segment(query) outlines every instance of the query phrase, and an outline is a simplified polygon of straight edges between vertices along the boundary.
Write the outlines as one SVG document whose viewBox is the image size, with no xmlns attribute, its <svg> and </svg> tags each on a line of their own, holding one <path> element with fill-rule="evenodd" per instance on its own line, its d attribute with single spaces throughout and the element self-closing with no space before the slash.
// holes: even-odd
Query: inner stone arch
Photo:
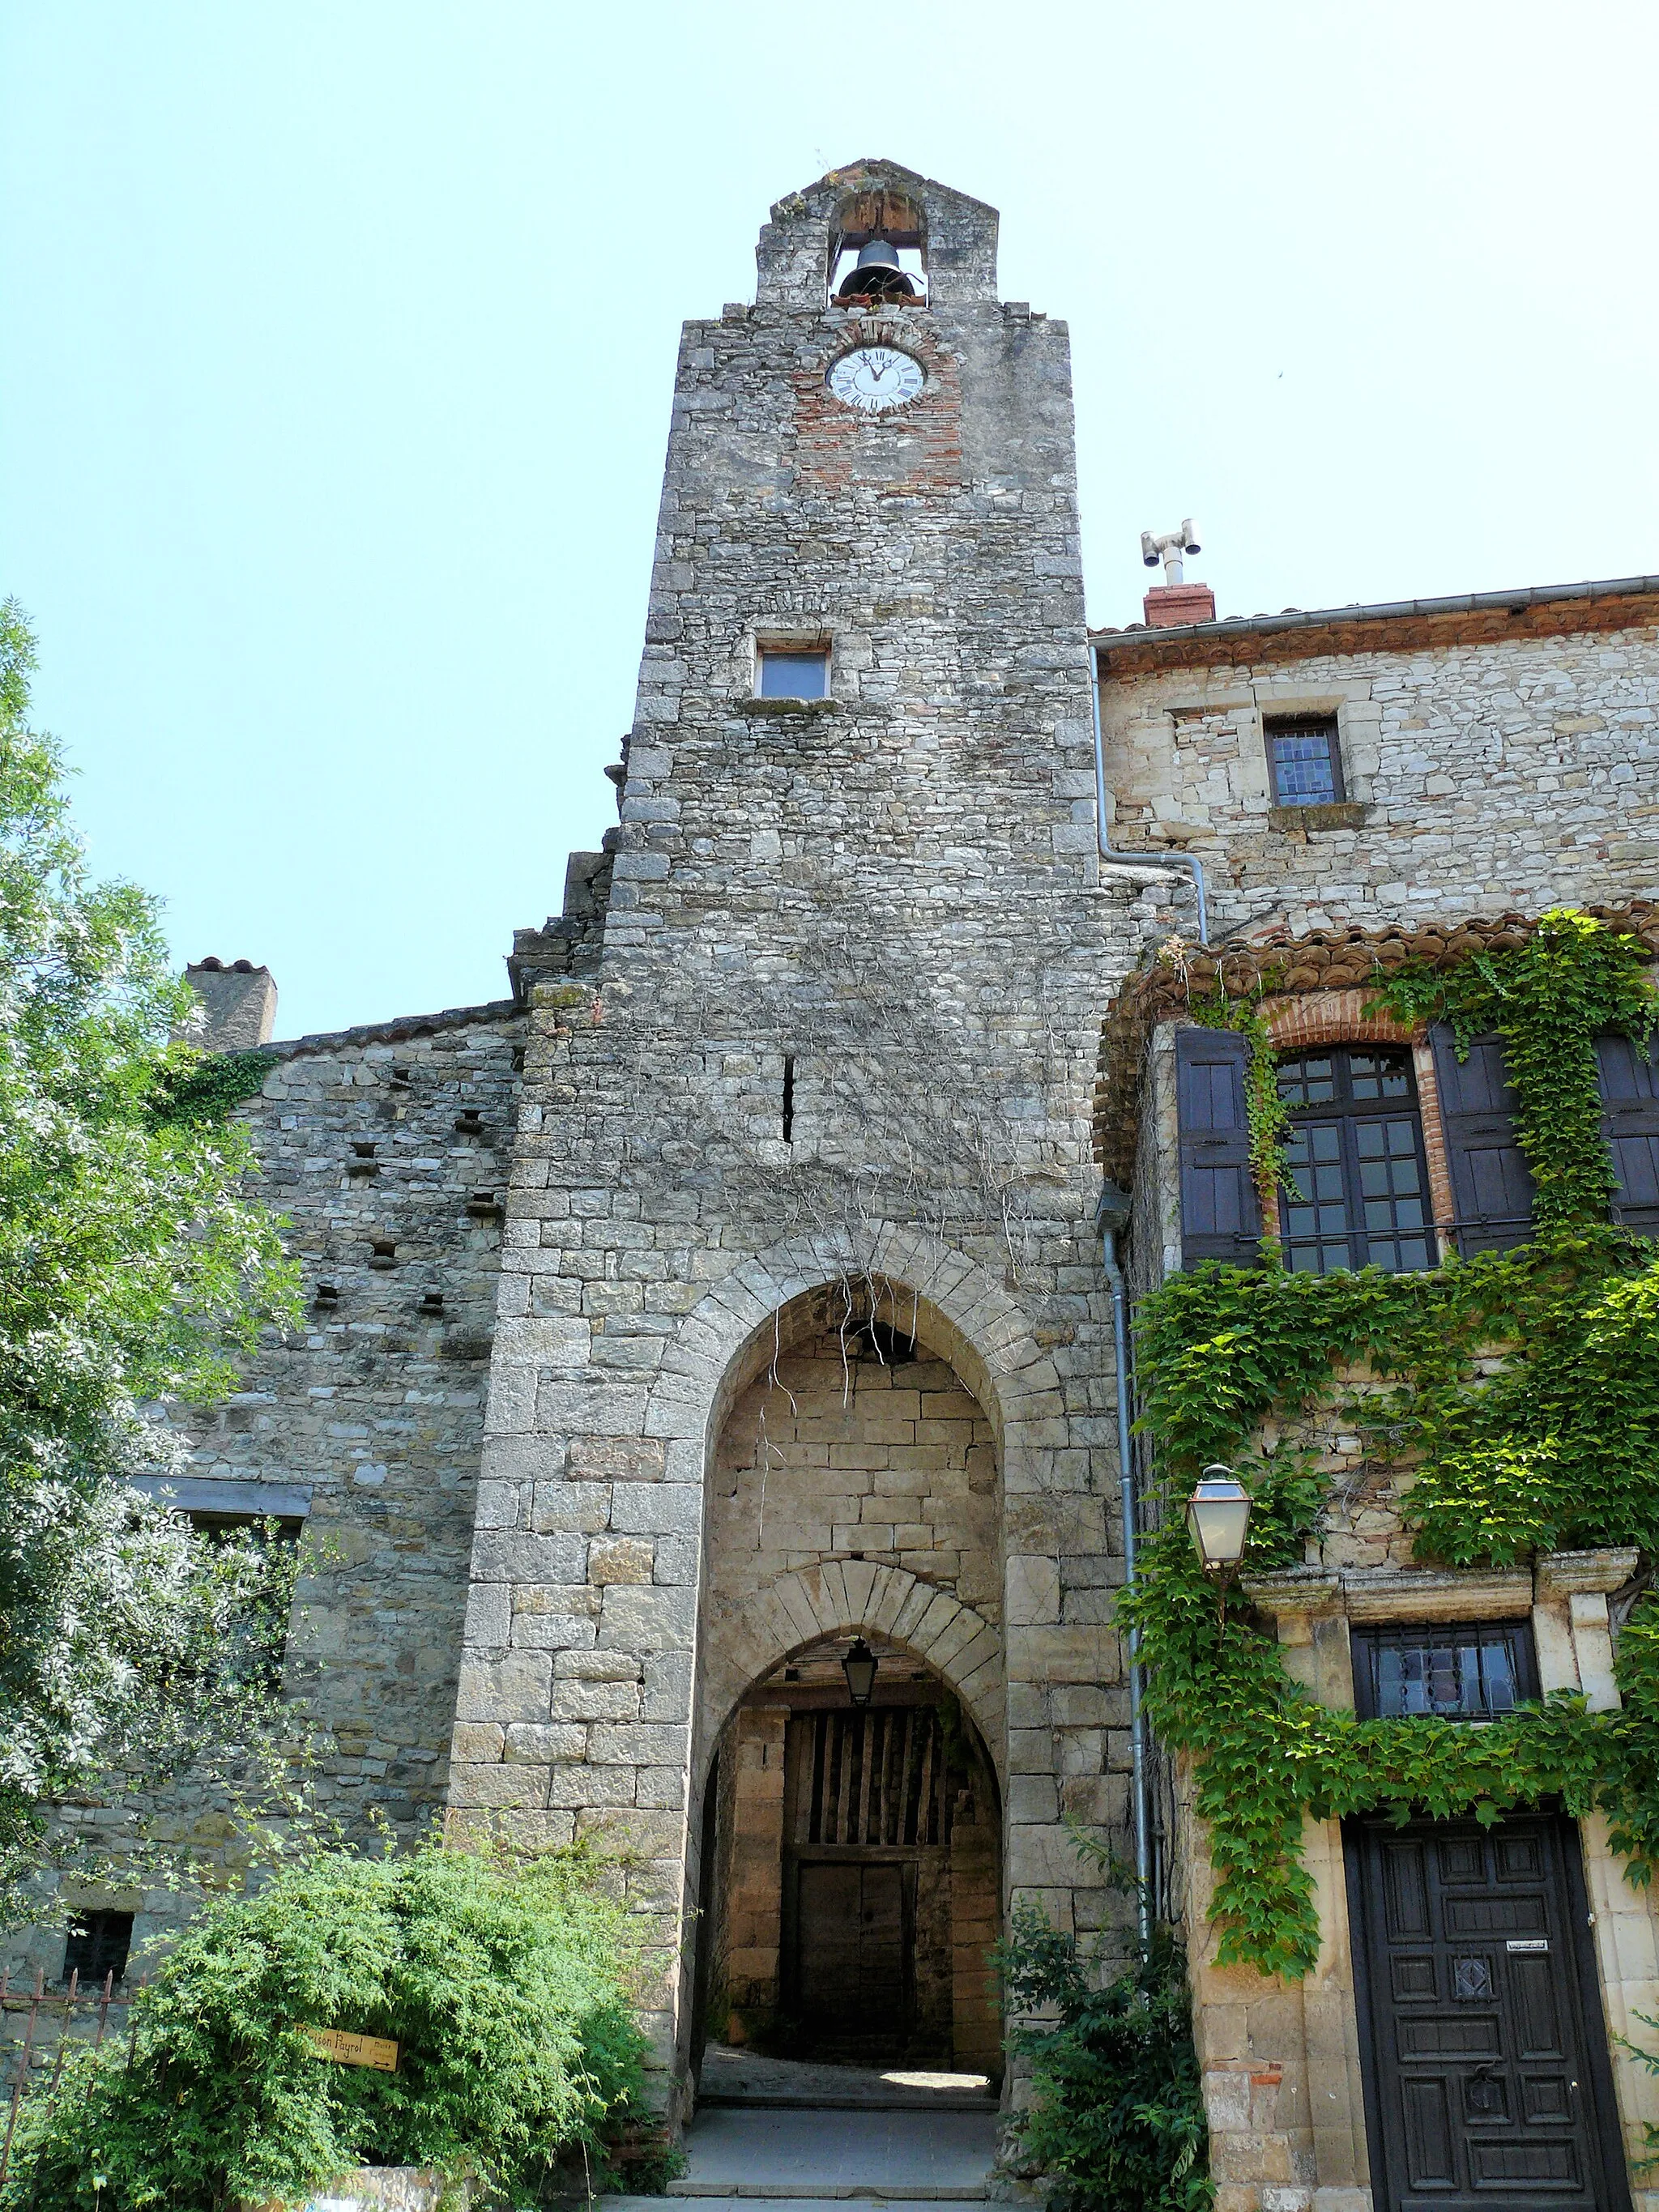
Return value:
<svg viewBox="0 0 1659 2212">
<path fill-rule="evenodd" d="M 903 1644 L 877 1632 L 864 1638 L 878 1663 L 869 1705 L 852 1705 L 842 1663 L 855 1638 L 847 1631 L 785 1656 L 744 1694 L 721 1730 L 704 1781 L 704 1903 L 698 1919 L 692 2014 L 693 2067 L 699 2069 L 708 2041 L 823 2063 L 937 2068 L 1000 2077 L 1000 2027 L 988 1954 L 1000 1930 L 1000 1796 L 995 1765 L 975 1723 L 942 1676 Z"/>
<path fill-rule="evenodd" d="M 823 1284 L 791 1298 L 735 1357 L 719 1397 L 708 1455 L 693 1764 L 697 1936 L 691 2024 L 694 2061 L 706 2033 L 789 2055 L 999 2070 L 1000 2031 L 987 1953 L 1000 1934 L 1004 1690 L 998 1441 L 985 1404 L 963 1377 L 961 1332 L 906 1285 L 873 1275 Z M 841 1661 L 860 1634 L 878 1656 L 875 1697 L 866 1712 L 854 1708 Z"/>
</svg>

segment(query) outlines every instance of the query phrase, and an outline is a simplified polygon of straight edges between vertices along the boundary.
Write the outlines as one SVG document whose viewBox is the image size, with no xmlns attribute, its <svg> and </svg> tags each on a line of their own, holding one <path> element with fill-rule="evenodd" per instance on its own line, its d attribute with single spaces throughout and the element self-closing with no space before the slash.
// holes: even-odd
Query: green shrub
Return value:
<svg viewBox="0 0 1659 2212">
<path fill-rule="evenodd" d="M 1055 2203 L 1067 2212 L 1207 2212 L 1215 2195 L 1206 2169 L 1207 2136 L 1182 1954 L 1165 1931 L 1158 1932 L 1147 1960 L 1099 1987 L 1073 1937 L 1053 1929 L 1035 1905 L 1016 1905 L 1011 1941 L 997 1954 L 1011 2014 L 1048 2014 L 1058 2018 L 1014 2027 L 1010 2047 L 1030 2062 L 1034 2101 L 1015 2121 L 1018 2149 L 1052 2182 Z"/>
<path fill-rule="evenodd" d="M 644 2044 L 628 2005 L 628 1950 L 618 1911 L 595 1891 L 591 1861 L 557 1853 L 519 1868 L 433 1846 L 403 1859 L 368 1860 L 322 1852 L 281 1873 L 254 1898 L 211 1905 L 192 1922 L 135 2005 L 136 2043 L 73 2062 L 52 2105 L 28 2107 L 3 2205 L 19 2211 L 223 2212 L 240 2200 L 295 2199 L 337 2172 L 363 2164 L 433 2166 L 453 2178 L 472 2174 L 523 2199 L 543 2187 L 560 2152 L 594 2145 L 637 2109 Z M 391 2075 L 319 2058 L 303 2031 L 309 2025 L 396 2040 L 398 2069 Z"/>
</svg>

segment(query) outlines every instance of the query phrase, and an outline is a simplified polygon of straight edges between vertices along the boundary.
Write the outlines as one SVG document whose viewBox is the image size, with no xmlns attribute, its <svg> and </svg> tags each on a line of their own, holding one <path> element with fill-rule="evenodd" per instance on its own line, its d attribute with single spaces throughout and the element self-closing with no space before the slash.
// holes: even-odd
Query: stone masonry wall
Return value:
<svg viewBox="0 0 1659 2212">
<path fill-rule="evenodd" d="M 994 1435 L 981 1407 L 945 1362 L 924 1356 L 892 1366 L 866 1350 L 845 1358 L 839 1334 L 826 1332 L 785 1354 L 741 1395 L 721 1433 L 707 1508 L 706 1586 L 719 1603 L 744 1600 L 790 1569 L 837 1557 L 856 1557 L 898 1565 L 954 1594 L 994 1623 L 1001 1618 L 1001 1586 Z"/>
<path fill-rule="evenodd" d="M 515 1115 L 520 1018 L 508 1004 L 272 1047 L 279 1056 L 260 1096 L 239 1110 L 260 1158 L 251 1191 L 290 1224 L 284 1242 L 301 1261 L 307 1315 L 301 1328 L 262 1347 L 225 1404 L 199 1414 L 184 1504 L 217 1513 L 261 1510 L 272 1491 L 310 1503 L 305 1534 L 312 1565 L 301 1576 L 289 1647 L 287 1689 L 321 1731 L 317 1799 L 367 1844 L 371 1812 L 407 1841 L 430 1822 L 444 1797 L 499 1262 L 501 1202 Z M 198 1788 L 181 1787 L 141 1808 L 158 1839 L 228 1868 L 242 1851 L 224 1808 Z M 136 1942 L 173 1926 L 190 1905 L 154 1887 L 141 1893 L 76 1890 L 76 1902 L 136 1907 Z M 118 1802 L 75 1808 L 68 1817 L 118 1850 L 130 1807 Z M 13 1963 L 56 1976 L 64 1954 L 61 1933 L 21 1937 Z"/>
<path fill-rule="evenodd" d="M 731 1635 L 761 1632 L 703 1582 L 705 1473 L 726 1410 L 763 1368 L 781 1309 L 829 1282 L 878 1278 L 920 1302 L 925 1340 L 974 1393 L 995 1436 L 1005 1510 L 999 1561 L 1008 1681 L 994 1735 L 1008 1759 L 1006 1878 L 1072 1925 L 1115 1915 L 1058 1820 L 1060 1785 L 1073 1779 L 1120 1844 L 1127 1747 L 1109 1595 L 1119 1547 L 1104 1502 L 1115 1492 L 1109 1312 L 1100 1279 L 1087 1126 L 1090 1060 L 1101 1010 L 1133 955 L 1135 886 L 1098 884 L 1065 328 L 989 295 L 994 217 L 932 185 L 929 221 L 954 224 L 950 298 L 880 317 L 882 332 L 928 365 L 925 395 L 893 419 L 827 415 L 816 395 L 830 362 L 868 333 L 859 315 L 807 297 L 806 275 L 845 180 L 830 179 L 775 210 L 759 300 L 686 327 L 603 954 L 594 985 L 538 988 L 510 1205 L 451 1801 L 459 1821 L 628 1840 L 635 1855 L 626 1881 L 659 1961 L 653 2003 L 665 2063 L 682 2023 L 693 1681 Z M 810 634 L 830 644 L 830 699 L 806 706 L 754 699 L 756 644 Z M 827 1613 L 884 1603 L 899 1571 L 827 1562 L 794 1581 Z M 755 1669 L 796 1641 L 781 1613 Z M 944 1589 L 928 1594 L 942 1621 L 961 1610 Z"/>
<path fill-rule="evenodd" d="M 1648 628 L 1276 661 L 1269 655 L 1231 665 L 1110 674 L 1101 687 L 1108 785 L 1115 798 L 1114 843 L 1187 846 L 1204 861 L 1210 880 L 1211 939 L 1275 920 L 1298 932 L 1341 922 L 1416 922 L 1516 909 L 1535 913 L 1568 898 L 1591 904 L 1652 895 L 1659 883 L 1659 635 Z M 1338 714 L 1346 795 L 1364 817 L 1341 827 L 1273 825 L 1262 715 L 1313 712 Z"/>
</svg>

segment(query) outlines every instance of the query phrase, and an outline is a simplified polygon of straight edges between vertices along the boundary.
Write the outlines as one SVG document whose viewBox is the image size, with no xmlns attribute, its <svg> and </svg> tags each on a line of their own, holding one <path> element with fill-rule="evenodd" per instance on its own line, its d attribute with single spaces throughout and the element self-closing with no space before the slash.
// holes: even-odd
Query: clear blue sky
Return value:
<svg viewBox="0 0 1659 2212">
<path fill-rule="evenodd" d="M 991 5 L 918 0 L 902 9 L 424 0 L 7 0 L 0 11 L 1 294 L 0 576 L 41 632 L 40 710 L 82 772 L 77 804 L 96 863 L 163 895 L 179 957 L 250 956 L 277 974 L 284 1035 L 500 995 L 511 931 L 558 908 L 566 850 L 594 844 L 614 811 L 602 772 L 629 720 L 678 321 L 751 294 L 754 235 L 773 198 L 860 155 L 888 154 L 1002 209 L 1003 290 L 1072 322 L 1091 611 L 1096 622 L 1135 618 L 1139 530 L 1197 516 L 1224 613 L 1656 571 L 1652 118 L 1659 15 L 1650 5 L 1412 4 Z"/>
</svg>

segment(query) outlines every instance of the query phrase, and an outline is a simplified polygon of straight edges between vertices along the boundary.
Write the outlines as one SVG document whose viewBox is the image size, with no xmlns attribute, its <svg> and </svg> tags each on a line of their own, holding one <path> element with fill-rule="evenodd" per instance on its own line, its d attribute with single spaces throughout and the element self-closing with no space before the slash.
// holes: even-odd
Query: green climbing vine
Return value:
<svg viewBox="0 0 1659 2212">
<path fill-rule="evenodd" d="M 264 1048 L 210 1054 L 180 1043 L 171 1047 L 161 1062 L 149 1102 L 150 1117 L 160 1125 L 187 1125 L 222 1120 L 236 1104 L 258 1094 L 281 1055 Z"/>
<path fill-rule="evenodd" d="M 1573 1813 L 1604 1812 L 1632 1881 L 1648 1882 L 1659 1865 L 1659 1597 L 1640 1599 L 1621 1633 L 1617 1664 L 1623 1709 L 1595 1713 L 1564 1693 L 1477 1729 L 1431 1717 L 1366 1721 L 1316 1705 L 1285 1674 L 1276 1641 L 1240 1606 L 1221 1613 L 1172 1500 L 1211 1460 L 1235 1466 L 1255 1498 L 1247 1574 L 1298 1565 L 1328 1504 L 1328 1480 L 1305 1444 L 1255 1444 L 1264 1420 L 1325 1407 L 1401 1475 L 1401 1507 L 1420 1557 L 1458 1566 L 1514 1565 L 1540 1551 L 1624 1545 L 1659 1558 L 1659 1249 L 1608 1224 L 1613 1169 L 1601 1138 L 1594 1036 L 1609 1028 L 1645 1040 L 1659 1007 L 1638 943 L 1568 909 L 1546 915 L 1525 944 L 1437 971 L 1408 963 L 1377 981 L 1376 999 L 1405 1020 L 1447 1019 L 1462 1043 L 1492 1029 L 1502 1035 L 1518 1101 L 1518 1135 L 1539 1188 L 1534 1243 L 1407 1275 L 1368 1269 L 1321 1277 L 1285 1271 L 1272 1243 L 1252 1270 L 1212 1263 L 1170 1279 L 1142 1304 L 1137 1325 L 1145 1431 L 1153 1440 L 1167 1495 L 1162 1522 L 1145 1540 L 1140 1581 L 1123 1612 L 1139 1628 L 1150 1718 L 1165 1743 L 1194 1757 L 1199 1813 L 1208 1825 L 1222 1960 L 1297 1976 L 1314 1964 L 1320 1931 L 1299 1839 L 1304 1813 L 1328 1819 L 1378 1807 L 1495 1820 L 1505 1808 L 1553 1795 Z M 1202 1012 L 1252 1036 L 1253 1133 L 1272 1055 L 1256 1008 L 1238 1000 Z M 1261 1158 L 1282 1144 L 1282 1121 L 1261 1115 Z"/>
<path fill-rule="evenodd" d="M 1251 1168 L 1258 1185 L 1265 1190 L 1280 1185 L 1291 1188 L 1286 1155 L 1292 1127 L 1291 1117 L 1280 1097 L 1277 1079 L 1278 1058 L 1257 1002 L 1263 993 L 1261 989 L 1248 998 L 1219 996 L 1189 1002 L 1193 1018 L 1207 1027 L 1231 1029 L 1243 1035 L 1250 1047 L 1244 1080 Z"/>
</svg>

